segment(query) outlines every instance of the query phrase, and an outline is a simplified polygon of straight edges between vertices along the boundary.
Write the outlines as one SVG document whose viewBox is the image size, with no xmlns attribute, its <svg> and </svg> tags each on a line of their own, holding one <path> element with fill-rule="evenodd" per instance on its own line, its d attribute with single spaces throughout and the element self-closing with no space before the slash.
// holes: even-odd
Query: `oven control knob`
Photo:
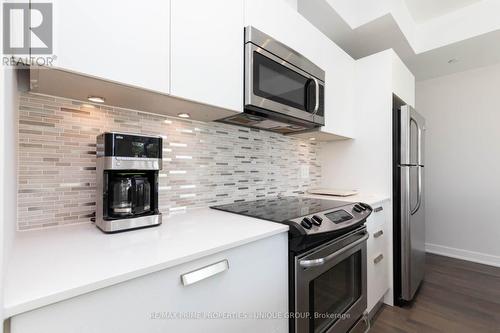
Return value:
<svg viewBox="0 0 500 333">
<path fill-rule="evenodd" d="M 358 204 L 357 205 L 363 210 L 361 211 L 366 211 L 367 209 L 364 204 L 360 203 Z"/>
<path fill-rule="evenodd" d="M 363 207 L 364 209 L 365 207 L 365 210 L 371 209 L 371 208 L 368 204 L 364 203 L 359 203 L 359 205 Z"/>
<path fill-rule="evenodd" d="M 312 225 L 312 222 L 310 218 L 306 217 L 301 221 L 301 224 L 304 228 L 309 229 L 311 229 Z"/>
<path fill-rule="evenodd" d="M 312 223 L 317 226 L 320 226 L 322 223 L 323 219 L 317 215 L 314 215 L 312 218 Z"/>
</svg>

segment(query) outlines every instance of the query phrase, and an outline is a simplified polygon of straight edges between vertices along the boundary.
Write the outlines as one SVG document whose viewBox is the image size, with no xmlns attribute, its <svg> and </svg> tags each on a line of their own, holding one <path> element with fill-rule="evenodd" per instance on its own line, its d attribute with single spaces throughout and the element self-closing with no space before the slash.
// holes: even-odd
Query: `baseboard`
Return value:
<svg viewBox="0 0 500 333">
<path fill-rule="evenodd" d="M 500 256 L 498 256 L 477 252 L 460 249 L 439 245 L 426 243 L 426 252 L 435 254 L 464 260 L 497 267 L 500 267 Z"/>
</svg>

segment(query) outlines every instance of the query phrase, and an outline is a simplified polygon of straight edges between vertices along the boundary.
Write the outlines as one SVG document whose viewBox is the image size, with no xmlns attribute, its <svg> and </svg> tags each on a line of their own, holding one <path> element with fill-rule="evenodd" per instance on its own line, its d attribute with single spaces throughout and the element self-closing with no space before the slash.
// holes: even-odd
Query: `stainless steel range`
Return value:
<svg viewBox="0 0 500 333">
<path fill-rule="evenodd" d="M 289 287 L 290 333 L 311 333 L 364 332 L 369 326 L 366 314 L 367 301 L 366 264 L 366 241 L 368 237 L 364 223 L 373 210 L 368 204 L 297 197 L 280 197 L 276 198 L 216 206 L 212 208 L 289 225 Z"/>
</svg>

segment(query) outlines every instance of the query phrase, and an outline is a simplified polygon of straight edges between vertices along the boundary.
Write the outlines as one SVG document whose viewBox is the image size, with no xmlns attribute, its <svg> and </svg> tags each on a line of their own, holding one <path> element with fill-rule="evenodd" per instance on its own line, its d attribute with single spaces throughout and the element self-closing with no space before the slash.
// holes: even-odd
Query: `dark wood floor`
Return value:
<svg viewBox="0 0 500 333">
<path fill-rule="evenodd" d="M 413 304 L 404 308 L 384 306 L 376 317 L 370 333 L 414 332 L 419 333 L 447 332 L 460 333 L 500 333 L 500 268 L 429 254 L 426 259 L 426 275 L 423 283 Z"/>
</svg>

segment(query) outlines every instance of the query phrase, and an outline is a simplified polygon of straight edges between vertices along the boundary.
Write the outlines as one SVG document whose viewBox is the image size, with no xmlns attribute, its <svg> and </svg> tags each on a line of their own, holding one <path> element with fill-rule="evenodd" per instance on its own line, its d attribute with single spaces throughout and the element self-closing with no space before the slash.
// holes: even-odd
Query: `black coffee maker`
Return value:
<svg viewBox="0 0 500 333">
<path fill-rule="evenodd" d="M 161 215 L 158 209 L 158 176 L 162 166 L 162 137 L 156 137 L 112 132 L 100 134 L 97 138 L 97 181 L 96 224 L 102 231 L 109 233 L 153 226 L 161 224 Z"/>
</svg>

